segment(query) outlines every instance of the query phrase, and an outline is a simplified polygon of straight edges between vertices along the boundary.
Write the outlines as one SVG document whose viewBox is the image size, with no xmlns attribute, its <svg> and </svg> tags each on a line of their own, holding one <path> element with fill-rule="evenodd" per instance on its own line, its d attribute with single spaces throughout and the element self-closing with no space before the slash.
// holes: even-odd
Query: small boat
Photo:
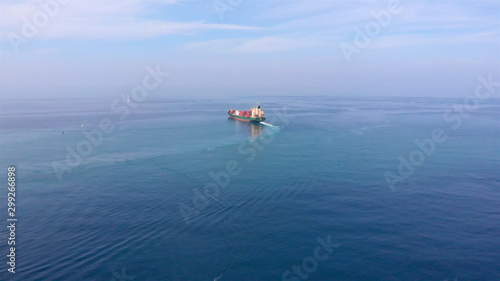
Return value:
<svg viewBox="0 0 500 281">
<path fill-rule="evenodd" d="M 252 109 L 248 111 L 242 111 L 234 110 L 232 109 L 228 111 L 229 117 L 237 120 L 249 122 L 261 122 L 266 120 L 266 118 L 264 114 L 264 112 L 260 106 L 259 106 L 251 108 Z"/>
</svg>

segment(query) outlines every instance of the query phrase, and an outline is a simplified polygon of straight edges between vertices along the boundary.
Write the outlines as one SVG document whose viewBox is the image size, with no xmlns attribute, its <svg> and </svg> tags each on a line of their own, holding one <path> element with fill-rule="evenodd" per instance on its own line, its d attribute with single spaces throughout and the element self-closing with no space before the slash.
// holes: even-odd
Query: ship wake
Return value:
<svg viewBox="0 0 500 281">
<path fill-rule="evenodd" d="M 276 126 L 265 122 L 260 122 L 260 124 L 262 124 L 266 126 L 273 127 L 278 127 L 280 126 Z"/>
</svg>

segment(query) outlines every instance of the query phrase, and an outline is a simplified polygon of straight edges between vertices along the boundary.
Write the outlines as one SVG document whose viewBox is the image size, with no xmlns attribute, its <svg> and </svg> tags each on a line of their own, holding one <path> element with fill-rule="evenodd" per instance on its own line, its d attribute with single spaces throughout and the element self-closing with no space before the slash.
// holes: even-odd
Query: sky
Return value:
<svg viewBox="0 0 500 281">
<path fill-rule="evenodd" d="M 211 98 L 277 95 L 325 95 L 337 97 L 381 97 L 392 96 L 415 97 L 465 97 L 473 94 L 479 77 L 491 75 L 500 81 L 500 0 L 415 0 L 411 1 L 353 0 L 264 1 L 248 0 L 51 0 L 34 1 L 24 0 L 0 0 L 0 94 L 4 99 L 27 98 L 82 98 L 102 96 L 110 97 L 117 96 L 141 84 L 148 65 L 170 74 L 151 95 L 164 98 L 199 97 Z"/>
</svg>

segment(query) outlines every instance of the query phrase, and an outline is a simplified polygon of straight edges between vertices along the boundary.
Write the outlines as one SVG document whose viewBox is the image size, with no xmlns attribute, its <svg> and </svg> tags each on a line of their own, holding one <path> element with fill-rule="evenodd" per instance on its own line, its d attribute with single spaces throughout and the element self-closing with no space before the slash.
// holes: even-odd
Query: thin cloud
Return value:
<svg viewBox="0 0 500 281">
<path fill-rule="evenodd" d="M 442 36 L 425 36 L 421 34 L 410 34 L 382 36 L 378 38 L 370 48 L 376 49 L 391 48 L 397 48 L 413 46 L 443 45 L 454 44 L 459 44 L 480 42 L 487 43 L 493 43 L 500 44 L 500 35 L 498 31 L 493 31 L 491 32 L 483 32 L 473 33 Z"/>
<path fill-rule="evenodd" d="M 498 31 L 500 26 L 500 19 L 497 12 L 500 7 L 500 2 L 484 0 L 475 2 L 457 2 L 401 1 L 400 4 L 402 12 L 390 15 L 390 22 L 382 31 L 379 37 L 386 36 L 405 38 L 423 38 L 425 42 L 439 43 L 444 41 L 433 37 L 449 38 L 455 42 L 470 42 L 475 39 L 477 43 L 498 40 L 498 32 L 489 32 L 494 30 Z M 338 44 L 343 41 L 353 40 L 355 27 L 363 30 L 366 23 L 375 21 L 374 14 L 387 13 L 387 1 L 368 0 L 364 1 L 359 0 L 350 2 L 332 1 L 281 1 L 282 5 L 278 7 L 274 4 L 267 11 L 256 16 L 257 19 L 263 19 L 272 20 L 273 24 L 269 29 L 274 32 L 298 32 L 304 34 L 310 34 L 318 40 L 326 40 L 325 44 Z M 417 46 L 423 41 L 415 40 L 406 40 L 402 42 L 394 42 L 389 45 L 407 45 L 413 43 Z"/>
<path fill-rule="evenodd" d="M 173 0 L 155 1 L 125 0 L 127 1 L 109 0 L 107 1 L 72 1 L 60 6 L 57 13 L 43 29 L 37 37 L 43 39 L 115 39 L 137 40 L 151 38 L 173 34 L 190 34 L 201 31 L 212 30 L 257 30 L 258 27 L 218 23 L 208 23 L 204 21 L 190 21 L 182 22 L 162 19 L 158 14 L 158 10 L 170 5 L 181 4 L 188 1 Z M 21 34 L 24 23 L 23 18 L 30 20 L 36 12 L 43 11 L 38 1 L 8 1 L 0 3 L 0 10 L 2 10 L 2 19 L 0 23 L 0 33 L 3 40 L 11 32 Z"/>
<path fill-rule="evenodd" d="M 288 38 L 273 36 L 268 36 L 247 41 L 233 49 L 234 52 L 241 53 L 254 53 L 273 52 L 277 52 L 290 50 L 299 49 L 310 47 L 315 45 L 315 43 L 303 38 Z"/>
<path fill-rule="evenodd" d="M 252 39 L 222 39 L 193 43 L 185 47 L 185 50 L 218 53 L 268 53 L 302 49 L 310 47 L 317 46 L 319 42 L 311 41 L 310 39 L 299 37 L 266 36 Z"/>
</svg>

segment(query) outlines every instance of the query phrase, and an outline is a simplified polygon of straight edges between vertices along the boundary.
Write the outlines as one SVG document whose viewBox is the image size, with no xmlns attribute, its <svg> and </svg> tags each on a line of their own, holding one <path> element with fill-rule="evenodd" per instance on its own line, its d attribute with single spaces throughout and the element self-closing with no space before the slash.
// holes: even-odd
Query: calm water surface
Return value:
<svg viewBox="0 0 500 281">
<path fill-rule="evenodd" d="M 500 280 L 500 105 L 498 99 L 485 102 L 455 129 L 456 121 L 443 120 L 443 114 L 455 103 L 463 103 L 461 99 L 348 99 L 317 97 L 260 97 L 270 125 L 254 125 L 227 119 L 226 111 L 231 108 L 248 110 L 256 98 L 216 101 L 206 100 L 148 100 L 131 109 L 127 117 L 110 109 L 112 100 L 30 100 L 6 101 L 1 104 L 1 177 L 7 182 L 6 167 L 14 164 L 17 169 L 17 272 L 13 279 L 6 270 L 7 230 L 3 226 L 1 233 L 2 271 L 0 279 L 21 280 L 133 280 L 265 280 Z M 390 188 L 384 175 L 388 171 L 399 177 L 400 156 L 406 160 L 418 147 L 415 142 L 430 138 L 436 128 L 441 128 L 447 138 L 422 159 L 411 174 Z M 99 129 L 100 120 L 108 120 L 106 130 Z M 4 187 L 0 201 L 6 203 L 7 191 Z M 315 251 L 323 258 L 315 259 Z"/>
</svg>

